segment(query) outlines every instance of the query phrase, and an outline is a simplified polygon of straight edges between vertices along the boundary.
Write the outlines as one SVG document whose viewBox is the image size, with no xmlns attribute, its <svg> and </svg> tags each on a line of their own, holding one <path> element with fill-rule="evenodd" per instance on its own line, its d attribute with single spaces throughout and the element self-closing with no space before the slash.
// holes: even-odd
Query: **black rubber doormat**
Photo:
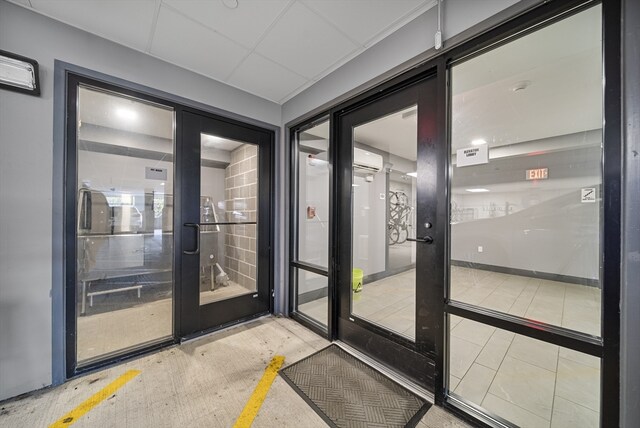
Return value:
<svg viewBox="0 0 640 428">
<path fill-rule="evenodd" d="M 280 374 L 312 407 L 330 426 L 343 428 L 368 427 L 415 427 L 432 404 L 410 392 L 345 351 L 336 345 L 331 345 L 281 370 Z"/>
</svg>

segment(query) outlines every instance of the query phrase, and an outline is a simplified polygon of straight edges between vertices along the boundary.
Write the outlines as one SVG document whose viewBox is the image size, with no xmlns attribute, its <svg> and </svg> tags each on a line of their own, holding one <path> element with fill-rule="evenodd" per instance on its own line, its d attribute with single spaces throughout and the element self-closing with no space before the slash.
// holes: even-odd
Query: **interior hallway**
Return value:
<svg viewBox="0 0 640 428">
<path fill-rule="evenodd" d="M 327 346 L 329 342 L 292 320 L 269 316 L 110 368 L 74 379 L 58 387 L 40 391 L 26 397 L 0 403 L 0 426 L 15 427 L 47 427 L 128 370 L 137 369 L 142 373 L 76 421 L 74 427 L 226 427 L 231 427 L 247 402 L 271 358 L 276 355 L 285 355 L 285 367 Z M 252 426 L 257 427 L 322 427 L 327 425 L 285 381 L 277 376 Z M 433 406 L 419 424 L 420 428 L 462 428 L 470 426 Z"/>
</svg>

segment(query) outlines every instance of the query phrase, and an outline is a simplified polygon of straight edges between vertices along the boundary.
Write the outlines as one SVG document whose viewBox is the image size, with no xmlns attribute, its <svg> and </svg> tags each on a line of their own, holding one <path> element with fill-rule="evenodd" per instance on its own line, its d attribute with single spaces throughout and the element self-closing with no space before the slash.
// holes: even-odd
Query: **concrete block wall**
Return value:
<svg viewBox="0 0 640 428">
<path fill-rule="evenodd" d="M 231 153 L 231 162 L 227 167 L 225 173 L 225 194 L 228 222 L 253 222 L 257 221 L 258 167 L 258 150 L 256 146 L 244 144 Z M 243 225 L 225 226 L 225 259 L 226 271 L 232 281 L 251 291 L 255 291 L 257 274 L 256 263 L 256 247 L 257 225 Z"/>
</svg>

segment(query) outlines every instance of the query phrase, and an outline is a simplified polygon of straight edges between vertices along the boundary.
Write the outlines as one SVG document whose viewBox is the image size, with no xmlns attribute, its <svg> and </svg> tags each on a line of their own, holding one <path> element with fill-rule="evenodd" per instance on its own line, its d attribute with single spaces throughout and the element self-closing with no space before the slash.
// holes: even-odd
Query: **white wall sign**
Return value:
<svg viewBox="0 0 640 428">
<path fill-rule="evenodd" d="M 465 148 L 457 150 L 456 155 L 456 163 L 457 167 L 462 167 L 488 163 L 488 146 L 486 145 L 481 146 Z"/>
<path fill-rule="evenodd" d="M 596 201 L 596 188 L 582 188 L 581 191 L 581 202 L 584 203 L 595 203 Z"/>
<path fill-rule="evenodd" d="M 148 179 L 157 180 L 161 180 L 166 181 L 167 179 L 167 169 L 165 168 L 145 167 L 145 178 Z"/>
</svg>

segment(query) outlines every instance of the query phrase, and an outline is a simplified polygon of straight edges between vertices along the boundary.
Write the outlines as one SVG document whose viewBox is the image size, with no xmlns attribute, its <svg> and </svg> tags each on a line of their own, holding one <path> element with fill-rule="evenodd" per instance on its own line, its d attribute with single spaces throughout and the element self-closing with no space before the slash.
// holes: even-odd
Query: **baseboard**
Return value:
<svg viewBox="0 0 640 428">
<path fill-rule="evenodd" d="M 363 277 L 363 284 L 371 283 L 391 276 L 397 275 L 415 268 L 415 264 L 411 264 L 406 266 L 394 269 L 387 270 L 369 275 Z"/>
<path fill-rule="evenodd" d="M 545 272 L 533 271 L 521 269 L 499 266 L 456 260 L 451 260 L 450 263 L 453 266 L 465 267 L 475 269 L 528 277 L 547 280 L 577 284 L 598 288 L 600 288 L 600 284 L 599 280 L 565 275 L 556 274 Z"/>
<path fill-rule="evenodd" d="M 298 306 L 328 296 L 328 290 L 327 286 L 322 288 L 306 292 L 299 295 L 297 300 Z"/>
</svg>

